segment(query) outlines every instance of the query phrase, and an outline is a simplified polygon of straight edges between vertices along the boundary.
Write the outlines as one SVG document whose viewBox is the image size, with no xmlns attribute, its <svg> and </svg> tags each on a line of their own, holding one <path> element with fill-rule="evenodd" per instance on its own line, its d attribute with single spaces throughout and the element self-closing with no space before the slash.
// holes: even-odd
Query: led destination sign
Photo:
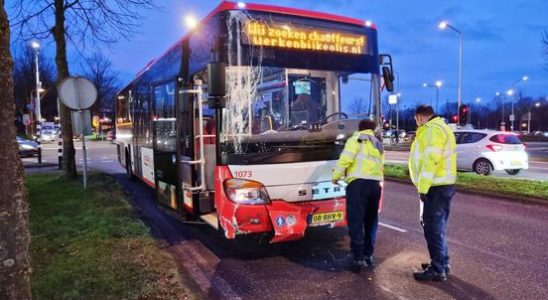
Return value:
<svg viewBox="0 0 548 300">
<path fill-rule="evenodd" d="M 359 55 L 365 53 L 367 39 L 365 35 L 362 35 L 332 31 L 298 28 L 285 25 L 275 24 L 256 21 L 250 21 L 245 24 L 244 30 L 247 39 L 246 43 L 255 46 L 260 46 L 303 50 L 323 52 L 330 52 Z"/>
</svg>

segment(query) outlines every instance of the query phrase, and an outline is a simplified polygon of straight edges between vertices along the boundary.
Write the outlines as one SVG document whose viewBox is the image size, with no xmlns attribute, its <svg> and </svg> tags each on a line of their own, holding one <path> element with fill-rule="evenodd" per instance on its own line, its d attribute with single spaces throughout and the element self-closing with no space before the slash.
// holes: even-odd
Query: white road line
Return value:
<svg viewBox="0 0 548 300">
<path fill-rule="evenodd" d="M 99 162 L 104 163 L 111 163 L 114 161 L 112 160 L 102 160 Z"/>
<path fill-rule="evenodd" d="M 396 230 L 396 231 L 404 233 L 408 231 L 407 230 L 394 226 L 381 222 L 379 222 L 379 226 L 380 225 L 384 227 L 386 227 L 390 229 Z"/>
</svg>

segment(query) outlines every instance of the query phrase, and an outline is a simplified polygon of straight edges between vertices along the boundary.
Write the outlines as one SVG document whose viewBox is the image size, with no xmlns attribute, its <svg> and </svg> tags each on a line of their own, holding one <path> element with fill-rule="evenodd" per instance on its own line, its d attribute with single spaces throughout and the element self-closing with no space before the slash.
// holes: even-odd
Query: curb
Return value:
<svg viewBox="0 0 548 300">
<path fill-rule="evenodd" d="M 487 192 L 475 190 L 470 190 L 464 189 L 457 187 L 457 192 L 466 194 L 477 195 L 488 197 L 496 197 L 496 199 L 514 202 L 518 202 L 526 204 L 539 205 L 548 207 L 548 201 L 541 200 L 537 198 L 525 196 L 515 196 L 493 192 Z M 397 178 L 387 177 L 385 175 L 385 180 L 390 181 L 409 184 L 412 185 L 411 181 L 409 180 Z"/>
<path fill-rule="evenodd" d="M 24 168 L 41 168 L 56 167 L 59 165 L 55 163 L 44 163 L 40 164 L 36 163 L 31 163 L 33 164 L 23 164 Z"/>
</svg>

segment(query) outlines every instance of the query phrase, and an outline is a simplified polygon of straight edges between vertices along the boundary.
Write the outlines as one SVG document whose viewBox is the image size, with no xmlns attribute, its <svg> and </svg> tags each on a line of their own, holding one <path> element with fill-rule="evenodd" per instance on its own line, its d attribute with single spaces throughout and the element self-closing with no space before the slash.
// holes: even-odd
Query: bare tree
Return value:
<svg viewBox="0 0 548 300">
<path fill-rule="evenodd" d="M 545 62 L 544 66 L 545 70 L 547 70 L 548 72 L 548 30 L 544 31 L 541 37 L 542 47 L 542 53 L 544 57 Z"/>
<path fill-rule="evenodd" d="M 18 155 L 15 127 L 13 123 L 14 113 L 13 90 L 13 62 L 10 51 L 10 30 L 6 12 L 4 0 L 0 0 L 1 7 L 0 12 L 0 136 L 4 137 L 0 147 L 0 181 L 0 207 L 0 299 L 30 299 L 29 270 L 29 256 L 28 251 L 30 239 L 28 231 L 28 210 L 27 197 L 23 179 L 23 169 L 21 161 Z"/>
<path fill-rule="evenodd" d="M 355 114 L 362 114 L 367 112 L 367 106 L 363 97 L 357 97 L 350 103 L 349 112 Z"/>
<path fill-rule="evenodd" d="M 153 0 L 113 0 L 109 1 L 97 0 L 19 0 L 13 5 L 16 12 L 14 25 L 19 29 L 20 37 L 27 38 L 31 37 L 45 39 L 53 36 L 56 46 L 57 83 L 70 75 L 66 49 L 68 40 L 82 53 L 88 43 L 101 42 L 111 44 L 122 38 L 129 38 L 132 34 L 136 33 L 142 19 L 139 11 L 145 8 L 153 8 Z M 60 113 L 63 138 L 63 172 L 66 177 L 73 178 L 77 176 L 76 170 L 74 145 L 72 139 L 73 133 L 70 118 L 70 110 L 63 105 L 60 105 Z"/>
<path fill-rule="evenodd" d="M 22 44 L 14 52 L 14 68 L 13 72 L 14 84 L 14 99 L 16 107 L 16 126 L 22 126 L 22 114 L 28 114 L 32 113 L 28 107 L 32 98 L 36 96 L 35 67 L 35 61 L 34 63 L 35 53 L 31 48 Z M 42 95 L 41 107 L 42 115 L 47 118 L 52 119 L 57 113 L 55 78 L 55 68 L 43 53 L 38 53 L 40 63 L 39 65 L 40 79 L 42 83 L 42 88 L 46 89 L 46 94 Z"/>
<path fill-rule="evenodd" d="M 97 115 L 101 113 L 110 117 L 113 118 L 114 106 L 115 101 L 114 100 L 116 94 L 120 87 L 120 84 L 118 78 L 120 73 L 114 69 L 110 60 L 99 52 L 95 52 L 90 58 L 86 59 L 86 64 L 82 66 L 85 77 L 92 81 L 96 87 L 98 92 L 97 101 L 91 108 L 92 115 Z"/>
</svg>

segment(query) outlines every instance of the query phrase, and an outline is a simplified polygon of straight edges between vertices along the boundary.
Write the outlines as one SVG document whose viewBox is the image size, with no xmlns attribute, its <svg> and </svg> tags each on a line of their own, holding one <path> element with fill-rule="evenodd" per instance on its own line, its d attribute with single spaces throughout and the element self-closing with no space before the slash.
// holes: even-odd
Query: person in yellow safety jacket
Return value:
<svg viewBox="0 0 548 300">
<path fill-rule="evenodd" d="M 455 193 L 456 169 L 456 145 L 454 133 L 441 117 L 436 116 L 432 107 L 427 105 L 421 105 L 416 109 L 415 117 L 418 127 L 415 139 L 411 146 L 409 160 L 409 168 L 411 180 L 418 190 L 421 207 L 421 221 L 431 261 L 420 265 L 422 270 L 414 273 L 414 279 L 421 281 L 429 280 L 442 281 L 447 279 L 446 275 L 450 270 L 448 251 L 446 239 L 446 230 L 450 209 L 450 202 Z"/>
<path fill-rule="evenodd" d="M 332 174 L 332 183 L 337 185 L 339 180 L 344 177 L 345 182 L 348 183 L 346 190 L 346 212 L 352 258 L 349 266 L 352 271 L 359 272 L 365 266 L 373 267 L 373 255 L 378 224 L 378 211 L 381 194 L 381 183 L 383 179 L 383 150 L 382 143 L 373 135 L 377 124 L 370 120 L 362 120 L 359 124 L 359 130 L 348 139 Z"/>
</svg>

